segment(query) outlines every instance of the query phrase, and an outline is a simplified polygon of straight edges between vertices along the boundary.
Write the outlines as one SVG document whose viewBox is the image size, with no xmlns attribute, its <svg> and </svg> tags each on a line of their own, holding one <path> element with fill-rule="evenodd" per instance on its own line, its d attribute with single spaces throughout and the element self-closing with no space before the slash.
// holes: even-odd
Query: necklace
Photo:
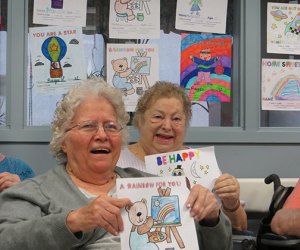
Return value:
<svg viewBox="0 0 300 250">
<path fill-rule="evenodd" d="M 92 186 L 98 186 L 96 187 L 107 185 L 107 184 L 115 179 L 116 179 L 117 175 L 114 171 L 112 174 L 104 183 L 98 184 L 87 182 L 81 179 L 74 174 L 71 168 L 67 167 L 66 166 L 66 170 L 68 174 L 73 178 L 71 179 L 75 179 L 76 184 L 78 184 L 80 186 L 87 186 L 85 185 Z"/>
</svg>

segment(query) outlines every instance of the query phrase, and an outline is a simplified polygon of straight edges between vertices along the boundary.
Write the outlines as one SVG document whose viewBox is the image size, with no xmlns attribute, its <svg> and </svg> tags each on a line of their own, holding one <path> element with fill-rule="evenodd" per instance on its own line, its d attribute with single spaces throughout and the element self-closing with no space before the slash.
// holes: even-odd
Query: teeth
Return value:
<svg viewBox="0 0 300 250">
<path fill-rule="evenodd" d="M 91 150 L 92 153 L 108 153 L 111 151 L 109 149 L 105 148 L 99 148 Z"/>
</svg>

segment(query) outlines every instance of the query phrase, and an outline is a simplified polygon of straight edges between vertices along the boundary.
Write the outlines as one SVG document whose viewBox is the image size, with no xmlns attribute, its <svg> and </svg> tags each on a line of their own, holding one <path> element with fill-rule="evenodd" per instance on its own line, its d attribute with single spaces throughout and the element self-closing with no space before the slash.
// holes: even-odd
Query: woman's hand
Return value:
<svg viewBox="0 0 300 250">
<path fill-rule="evenodd" d="M 83 232 L 95 229 L 96 227 L 102 228 L 108 232 L 114 235 L 118 235 L 124 228 L 123 222 L 121 216 L 120 210 L 127 205 L 132 204 L 130 200 L 126 198 L 121 199 L 113 198 L 109 196 L 105 195 L 99 196 L 88 205 L 78 209 L 69 213 L 67 217 L 67 224 L 70 230 L 74 233 L 79 232 Z"/>
<path fill-rule="evenodd" d="M 0 173 L 0 192 L 4 191 L 3 190 L 12 186 L 19 183 L 21 181 L 19 176 L 18 175 L 7 172 L 2 172 L 4 173 Z"/>
<path fill-rule="evenodd" d="M 216 225 L 218 222 L 219 218 L 219 214 L 220 208 L 215 197 L 215 195 L 206 188 L 198 184 L 192 187 L 191 191 L 187 200 L 186 205 L 190 210 L 191 215 L 195 220 L 199 222 L 203 221 L 206 223 L 204 224 L 212 225 Z"/>
<path fill-rule="evenodd" d="M 234 209 L 237 205 L 239 201 L 240 197 L 240 186 L 236 178 L 233 176 L 229 174 L 226 173 L 222 175 L 216 180 L 214 188 L 215 192 L 221 200 L 223 204 L 224 207 L 228 209 Z"/>
</svg>

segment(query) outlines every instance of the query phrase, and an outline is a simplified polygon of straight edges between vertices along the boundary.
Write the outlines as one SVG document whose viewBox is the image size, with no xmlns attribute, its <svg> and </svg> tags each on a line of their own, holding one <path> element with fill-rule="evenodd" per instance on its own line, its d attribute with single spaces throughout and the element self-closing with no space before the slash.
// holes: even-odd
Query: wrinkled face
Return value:
<svg viewBox="0 0 300 250">
<path fill-rule="evenodd" d="M 76 111 L 71 125 L 69 127 L 75 127 L 67 132 L 62 148 L 67 156 L 67 166 L 82 176 L 83 178 L 88 179 L 95 174 L 109 173 L 113 171 L 119 157 L 122 141 L 121 132 L 113 135 L 105 132 L 102 126 L 105 123 L 117 121 L 116 114 L 112 106 L 105 98 L 99 97 L 93 97 L 82 102 L 78 107 Z M 80 128 L 77 124 L 81 124 L 86 121 L 97 121 L 100 125 L 98 131 L 91 131 L 85 127 L 81 129 Z"/>
<path fill-rule="evenodd" d="M 210 50 L 201 50 L 200 53 L 200 57 L 202 60 L 206 60 L 207 61 L 211 59 L 211 54 Z"/>
<path fill-rule="evenodd" d="M 148 109 L 144 115 L 144 120 L 140 122 L 139 130 L 140 134 L 140 139 L 139 141 L 147 155 L 167 152 L 174 151 L 182 149 L 186 130 L 186 126 L 185 125 L 186 119 L 185 115 L 183 111 L 183 105 L 182 101 L 174 97 L 170 98 L 164 98 L 164 97 L 153 101 Z"/>
</svg>

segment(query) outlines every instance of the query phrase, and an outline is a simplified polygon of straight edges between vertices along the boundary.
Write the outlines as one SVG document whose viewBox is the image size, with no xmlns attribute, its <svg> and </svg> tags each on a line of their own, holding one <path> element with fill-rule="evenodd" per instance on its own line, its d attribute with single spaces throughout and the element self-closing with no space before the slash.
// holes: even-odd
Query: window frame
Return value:
<svg viewBox="0 0 300 250">
<path fill-rule="evenodd" d="M 238 27 L 234 31 L 235 34 L 240 34 L 239 37 L 234 37 L 233 43 L 239 43 L 238 46 L 234 46 L 233 61 L 237 66 L 234 71 L 233 79 L 237 79 L 234 84 L 239 84 L 238 91 L 231 100 L 239 105 L 238 121 L 239 127 L 189 127 L 187 133 L 185 143 L 228 143 L 300 143 L 300 128 L 296 127 L 291 128 L 289 127 L 260 127 L 260 114 L 261 110 L 260 101 L 260 75 L 261 55 L 260 51 L 261 41 L 260 29 L 261 25 L 260 16 L 260 0 L 235 0 L 233 5 L 239 7 L 234 10 L 234 14 L 239 23 Z M 10 0 L 8 3 L 8 11 L 7 62 L 7 83 L 12 83 L 7 85 L 7 112 L 6 117 L 8 125 L 0 128 L 0 142 L 49 142 L 51 135 L 51 131 L 50 126 L 26 126 L 27 109 L 26 105 L 27 87 L 27 59 L 28 53 L 27 48 L 28 42 L 27 38 L 28 22 L 28 1 Z M 129 125 L 129 130 L 131 135 L 130 140 L 132 143 L 138 139 L 138 131 L 133 127 Z M 22 60 L 19 59 L 23 56 Z"/>
</svg>

